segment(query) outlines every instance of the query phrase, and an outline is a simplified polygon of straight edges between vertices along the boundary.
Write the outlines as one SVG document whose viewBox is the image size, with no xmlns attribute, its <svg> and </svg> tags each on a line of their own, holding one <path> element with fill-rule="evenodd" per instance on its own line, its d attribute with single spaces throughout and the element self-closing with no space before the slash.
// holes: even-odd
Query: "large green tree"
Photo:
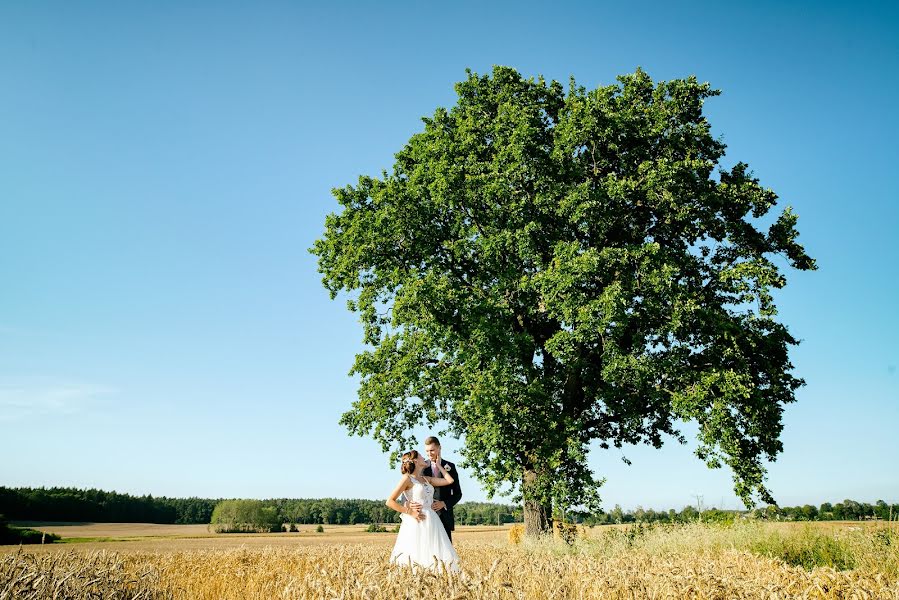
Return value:
<svg viewBox="0 0 899 600">
<path fill-rule="evenodd" d="M 528 533 L 544 531 L 551 525 L 552 505 L 595 504 L 600 480 L 584 465 L 588 447 L 646 443 L 659 448 L 669 436 L 684 443 L 679 427 L 688 420 L 698 423 L 698 455 L 713 469 L 726 463 L 733 472 L 736 493 L 749 505 L 756 497 L 771 503 L 763 463 L 781 452 L 782 411 L 803 381 L 793 375 L 787 349 L 798 342 L 777 319 L 771 289 L 784 287 L 783 265 L 806 271 L 816 267 L 797 240 L 796 215 L 788 208 L 761 227 L 778 196 L 758 183 L 744 163 L 723 170 L 724 144 L 712 136 L 702 103 L 719 92 L 692 77 L 656 83 L 641 69 L 595 90 L 524 78 L 511 68 L 497 67 L 488 76 L 471 73 L 456 86 L 459 101 L 450 109 L 439 108 L 396 155 L 392 170 L 333 191 L 342 210 L 327 217 L 325 234 L 312 247 L 330 295 L 348 294 L 350 309 L 360 313 L 367 349 L 357 356 L 352 372 L 361 379 L 357 399 L 341 421 L 354 434 L 374 436 L 387 451 L 410 445 L 413 428 L 424 425 L 464 438 L 463 459 L 489 491 L 523 495 Z"/>
</svg>

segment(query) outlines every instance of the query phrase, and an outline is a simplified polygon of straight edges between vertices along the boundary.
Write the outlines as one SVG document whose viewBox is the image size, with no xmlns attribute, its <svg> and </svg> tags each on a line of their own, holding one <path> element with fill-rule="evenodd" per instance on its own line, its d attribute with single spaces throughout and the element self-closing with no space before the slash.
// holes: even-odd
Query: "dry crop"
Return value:
<svg viewBox="0 0 899 600">
<path fill-rule="evenodd" d="M 114 553 L 102 551 L 85 554 L 76 552 L 62 553 L 31 553 L 21 549 L 16 553 L 0 557 L 0 599 L 35 600 L 55 598 L 73 600 L 102 598 L 115 600 L 171 598 L 159 580 L 158 571 L 149 565 L 136 565 Z"/>
<path fill-rule="evenodd" d="M 118 589 L 118 598 L 236 599 L 301 598 L 433 599 L 692 598 L 724 599 L 747 598 L 899 598 L 899 545 L 881 531 L 819 532 L 793 528 L 785 532 L 769 525 L 726 528 L 699 526 L 645 529 L 593 530 L 588 539 L 580 539 L 571 545 L 556 541 L 511 543 L 461 540 L 457 543 L 465 572 L 460 576 L 442 573 L 415 572 L 387 564 L 389 546 L 381 544 L 326 544 L 297 547 L 252 547 L 160 552 L 137 550 L 114 555 L 81 553 L 74 550 L 51 553 L 56 563 L 21 552 L 0 558 L 0 598 L 53 596 L 19 596 L 7 573 L 21 572 L 26 562 L 31 570 L 53 568 L 57 582 L 69 564 L 73 572 L 110 569 L 109 590 Z M 855 568 L 842 570 L 829 566 L 804 566 L 788 562 L 790 552 L 813 553 L 819 549 L 819 535 L 830 536 L 850 555 Z M 787 560 L 777 554 L 786 551 Z"/>
</svg>

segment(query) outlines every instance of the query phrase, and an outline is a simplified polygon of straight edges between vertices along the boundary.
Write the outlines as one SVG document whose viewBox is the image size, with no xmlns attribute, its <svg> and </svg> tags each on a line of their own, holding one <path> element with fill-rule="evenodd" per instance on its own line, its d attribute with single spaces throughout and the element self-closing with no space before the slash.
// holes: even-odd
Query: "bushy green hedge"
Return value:
<svg viewBox="0 0 899 600">
<path fill-rule="evenodd" d="M 51 543 L 60 539 L 60 536 L 50 533 L 45 533 L 37 530 L 25 528 L 13 527 L 9 525 L 1 515 L 0 518 L 0 545 L 29 544 Z"/>
</svg>

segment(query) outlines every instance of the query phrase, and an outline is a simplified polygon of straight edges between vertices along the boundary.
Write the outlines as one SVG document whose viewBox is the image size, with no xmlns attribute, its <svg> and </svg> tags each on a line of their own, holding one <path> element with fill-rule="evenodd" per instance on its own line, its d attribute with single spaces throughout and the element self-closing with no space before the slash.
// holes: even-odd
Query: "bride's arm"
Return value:
<svg viewBox="0 0 899 600">
<path fill-rule="evenodd" d="M 436 464 L 440 473 L 442 474 L 443 478 L 437 477 L 425 477 L 432 485 L 436 487 L 440 487 L 447 486 L 453 484 L 455 480 L 453 478 L 444 468 L 442 464 L 437 462 L 431 464 Z"/>
<path fill-rule="evenodd" d="M 409 475 L 403 475 L 400 481 L 385 502 L 386 506 L 400 513 L 410 514 L 414 516 L 415 512 L 412 508 L 399 504 L 396 500 L 400 495 L 411 487 L 410 484 L 411 483 Z"/>
</svg>

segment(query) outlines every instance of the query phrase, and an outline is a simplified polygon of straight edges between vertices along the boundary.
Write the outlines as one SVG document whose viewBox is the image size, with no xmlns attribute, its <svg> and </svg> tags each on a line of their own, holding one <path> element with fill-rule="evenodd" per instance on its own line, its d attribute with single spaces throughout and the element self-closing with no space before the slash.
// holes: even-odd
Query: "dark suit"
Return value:
<svg viewBox="0 0 899 600">
<path fill-rule="evenodd" d="M 442 501 L 446 504 L 446 508 L 437 512 L 440 519 L 450 539 L 452 539 L 452 533 L 455 523 L 454 518 L 453 507 L 458 503 L 462 496 L 459 479 L 459 475 L 455 465 L 448 461 L 441 459 L 441 463 L 455 481 L 449 486 L 435 486 L 434 499 Z M 437 470 L 430 467 L 424 470 L 423 474 L 431 477 L 435 477 L 439 474 L 435 472 Z"/>
</svg>

